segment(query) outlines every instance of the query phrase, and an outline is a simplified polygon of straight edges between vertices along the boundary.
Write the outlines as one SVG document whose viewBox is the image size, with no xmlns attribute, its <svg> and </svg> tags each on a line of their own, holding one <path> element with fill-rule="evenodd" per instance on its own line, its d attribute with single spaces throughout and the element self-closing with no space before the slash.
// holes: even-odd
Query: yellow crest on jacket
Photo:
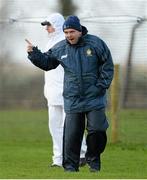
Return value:
<svg viewBox="0 0 147 180">
<path fill-rule="evenodd" d="M 88 48 L 86 52 L 87 56 L 92 56 L 92 51 L 89 47 L 89 50 Z"/>
</svg>

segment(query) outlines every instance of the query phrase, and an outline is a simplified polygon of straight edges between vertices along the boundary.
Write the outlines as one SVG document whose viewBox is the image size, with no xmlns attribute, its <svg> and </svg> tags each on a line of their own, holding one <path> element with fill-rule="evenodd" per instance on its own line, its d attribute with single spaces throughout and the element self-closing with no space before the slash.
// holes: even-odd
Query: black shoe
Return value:
<svg viewBox="0 0 147 180">
<path fill-rule="evenodd" d="M 100 170 L 100 162 L 95 162 L 97 163 L 93 162 L 89 164 L 89 171 L 92 172 L 99 172 Z"/>
<path fill-rule="evenodd" d="M 91 172 L 99 172 L 101 170 L 99 168 L 95 167 L 90 167 L 89 170 Z"/>
<path fill-rule="evenodd" d="M 79 166 L 82 167 L 86 165 L 86 158 L 80 158 Z"/>
<path fill-rule="evenodd" d="M 96 172 L 100 171 L 101 167 L 101 164 L 100 157 L 96 158 L 89 158 L 87 161 L 87 163 L 89 167 L 90 172 Z"/>
<path fill-rule="evenodd" d="M 67 172 L 77 172 L 79 171 L 73 168 L 64 168 L 64 171 Z"/>
<path fill-rule="evenodd" d="M 70 165 L 68 164 L 67 166 L 67 163 L 64 167 L 64 171 L 67 172 L 78 172 L 79 170 L 77 166 L 77 168 L 72 165 Z"/>
</svg>

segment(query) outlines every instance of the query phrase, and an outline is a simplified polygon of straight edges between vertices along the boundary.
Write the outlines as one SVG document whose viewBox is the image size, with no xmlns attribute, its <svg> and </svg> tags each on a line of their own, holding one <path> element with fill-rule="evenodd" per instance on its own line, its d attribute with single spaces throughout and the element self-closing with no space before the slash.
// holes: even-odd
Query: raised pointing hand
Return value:
<svg viewBox="0 0 147 180">
<path fill-rule="evenodd" d="M 33 50 L 33 44 L 27 39 L 24 40 L 27 42 L 27 52 L 32 52 Z"/>
</svg>

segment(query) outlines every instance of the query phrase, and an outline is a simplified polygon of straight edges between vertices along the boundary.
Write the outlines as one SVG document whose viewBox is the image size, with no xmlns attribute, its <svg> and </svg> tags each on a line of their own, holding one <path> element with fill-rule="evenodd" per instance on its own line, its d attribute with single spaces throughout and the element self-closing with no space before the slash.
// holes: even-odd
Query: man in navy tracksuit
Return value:
<svg viewBox="0 0 147 180">
<path fill-rule="evenodd" d="M 108 127 L 107 119 L 105 114 L 106 98 L 106 89 L 108 89 L 111 83 L 113 76 L 113 64 L 111 54 L 106 44 L 98 37 L 93 35 L 87 34 L 87 29 L 80 24 L 80 20 L 75 16 L 69 16 L 64 22 L 63 29 L 66 39 L 61 41 L 58 43 L 46 53 L 42 53 L 38 48 L 29 43 L 27 48 L 28 56 L 32 63 L 38 67 L 46 71 L 56 68 L 60 63 L 64 69 L 64 91 L 63 89 L 64 105 L 66 115 L 64 127 L 63 152 L 63 166 L 65 170 L 70 172 L 79 171 L 79 167 L 80 151 L 83 135 L 86 125 L 87 135 L 87 147 L 86 160 L 91 172 L 96 172 L 100 171 L 100 164 L 101 166 L 100 157 L 101 153 L 104 151 L 107 140 L 106 131 Z M 86 123 L 85 120 L 85 115 L 86 117 Z"/>
</svg>

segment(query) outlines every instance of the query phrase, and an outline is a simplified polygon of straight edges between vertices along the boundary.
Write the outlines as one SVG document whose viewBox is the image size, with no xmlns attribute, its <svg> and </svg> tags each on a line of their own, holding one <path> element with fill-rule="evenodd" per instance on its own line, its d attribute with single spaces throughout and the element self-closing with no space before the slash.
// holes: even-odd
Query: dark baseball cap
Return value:
<svg viewBox="0 0 147 180">
<path fill-rule="evenodd" d="M 42 24 L 40 25 L 45 26 L 46 25 L 51 26 L 51 23 L 46 20 L 40 23 Z"/>
</svg>

